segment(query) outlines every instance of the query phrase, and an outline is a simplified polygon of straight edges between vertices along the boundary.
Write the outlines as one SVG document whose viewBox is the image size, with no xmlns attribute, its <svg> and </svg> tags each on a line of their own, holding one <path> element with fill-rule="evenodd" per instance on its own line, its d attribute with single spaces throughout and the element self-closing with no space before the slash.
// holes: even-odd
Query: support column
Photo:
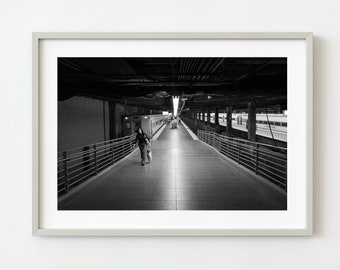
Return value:
<svg viewBox="0 0 340 270">
<path fill-rule="evenodd" d="M 226 128 L 227 134 L 229 137 L 232 133 L 232 107 L 230 106 L 228 106 L 226 110 Z"/>
<path fill-rule="evenodd" d="M 220 133 L 219 118 L 219 109 L 217 108 L 215 108 L 215 129 L 216 133 Z"/>
<path fill-rule="evenodd" d="M 251 141 L 256 142 L 256 106 L 254 102 L 249 102 L 248 105 L 248 140 Z"/>
<path fill-rule="evenodd" d="M 210 125 L 210 108 L 207 108 L 207 119 L 206 123 L 209 127 Z"/>
<path fill-rule="evenodd" d="M 194 122 L 196 128 L 197 124 L 198 113 L 195 109 L 194 114 Z"/>
<path fill-rule="evenodd" d="M 115 139 L 116 137 L 116 125 L 115 121 L 116 111 L 116 103 L 109 101 L 109 139 Z"/>
</svg>

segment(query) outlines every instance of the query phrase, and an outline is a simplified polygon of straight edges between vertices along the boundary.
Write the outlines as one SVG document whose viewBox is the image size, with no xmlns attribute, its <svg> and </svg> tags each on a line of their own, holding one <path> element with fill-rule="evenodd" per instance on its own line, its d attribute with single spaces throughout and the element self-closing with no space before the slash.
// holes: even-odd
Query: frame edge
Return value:
<svg viewBox="0 0 340 270">
<path fill-rule="evenodd" d="M 32 236 L 39 236 L 255 236 L 309 236 L 313 235 L 313 32 L 231 32 L 227 33 L 219 32 L 130 32 L 99 32 L 95 33 L 87 32 L 32 32 L 32 98 Z M 39 187 L 39 137 L 40 133 L 39 116 L 39 43 L 42 39 L 129 39 L 133 40 L 144 39 L 159 39 L 163 40 L 172 39 L 190 39 L 194 40 L 205 39 L 232 39 L 253 40 L 258 39 L 291 40 L 295 39 L 306 40 L 306 45 L 307 61 L 306 65 L 307 95 L 307 135 L 307 165 L 306 212 L 306 228 L 300 229 L 285 229 L 281 230 L 275 229 L 243 229 L 239 230 L 231 229 L 220 230 L 204 229 L 136 229 L 132 230 L 126 229 L 44 229 L 40 228 L 40 209 L 39 204 L 40 200 Z"/>
<path fill-rule="evenodd" d="M 306 42 L 307 64 L 306 63 L 307 70 L 307 102 L 307 139 L 307 170 L 306 174 L 307 178 L 307 207 L 306 211 L 307 213 L 306 230 L 308 233 L 308 235 L 313 235 L 313 208 L 313 193 L 314 189 L 313 172 L 313 164 L 314 160 L 313 153 L 313 121 L 314 117 L 313 113 L 314 109 L 313 102 L 314 102 L 313 77 L 313 33 L 309 33 L 306 37 Z"/>
<path fill-rule="evenodd" d="M 32 172 L 32 235 L 37 235 L 39 228 L 39 177 L 39 36 L 33 33 L 32 36 L 32 100 L 32 165 L 33 163 Z"/>
</svg>

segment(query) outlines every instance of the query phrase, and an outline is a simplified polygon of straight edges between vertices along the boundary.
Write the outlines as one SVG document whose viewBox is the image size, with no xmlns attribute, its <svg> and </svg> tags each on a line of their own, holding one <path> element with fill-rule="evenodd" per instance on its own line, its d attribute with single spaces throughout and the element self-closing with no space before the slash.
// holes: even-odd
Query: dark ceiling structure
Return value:
<svg viewBox="0 0 340 270">
<path fill-rule="evenodd" d="M 181 96 L 181 102 L 180 107 L 184 110 L 207 107 L 224 107 L 228 104 L 234 108 L 246 108 L 249 101 L 254 101 L 260 106 L 278 106 L 283 109 L 287 109 L 287 58 L 58 58 L 58 100 L 62 101 L 76 95 L 92 97 L 107 100 L 112 100 L 128 104 L 144 106 L 164 110 L 172 110 L 172 96 Z"/>
</svg>

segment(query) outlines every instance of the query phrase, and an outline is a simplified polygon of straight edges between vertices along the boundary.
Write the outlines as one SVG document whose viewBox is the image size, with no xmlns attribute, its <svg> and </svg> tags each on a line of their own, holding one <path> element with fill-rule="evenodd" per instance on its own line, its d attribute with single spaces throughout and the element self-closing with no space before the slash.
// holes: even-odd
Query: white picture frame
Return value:
<svg viewBox="0 0 340 270">
<path fill-rule="evenodd" d="M 144 235 L 189 236 L 240 236 L 251 235 L 255 236 L 264 235 L 290 235 L 305 236 L 312 235 L 313 229 L 313 37 L 312 33 L 193 33 L 65 33 L 53 33 L 33 33 L 32 56 L 32 71 L 33 75 L 32 96 L 32 132 L 32 162 L 32 234 L 36 236 L 119 236 Z M 80 41 L 85 43 L 92 41 L 123 41 L 132 43 L 138 41 L 184 41 L 189 40 L 197 43 L 204 40 L 217 41 L 268 41 L 272 42 L 299 41 L 304 43 L 304 66 L 305 73 L 303 77 L 305 88 L 299 102 L 303 103 L 303 128 L 305 136 L 301 140 L 305 142 L 301 149 L 304 149 L 301 154 L 304 166 L 299 176 L 306 180 L 303 184 L 304 196 L 300 203 L 303 209 L 300 210 L 303 215 L 303 225 L 295 226 L 294 221 L 288 226 L 264 227 L 245 225 L 219 227 L 211 226 L 177 226 L 171 225 L 158 228 L 135 224 L 134 227 L 117 227 L 97 226 L 92 228 L 84 227 L 61 227 L 57 225 L 46 227 L 41 224 L 44 217 L 42 194 L 44 184 L 46 180 L 46 167 L 43 162 L 46 156 L 42 155 L 43 147 L 41 142 L 45 135 L 44 131 L 48 128 L 43 124 L 43 118 L 49 118 L 48 114 L 44 109 L 42 95 L 46 95 L 46 90 L 42 86 L 42 80 L 47 80 L 41 74 L 42 69 L 41 62 L 44 56 L 42 50 L 42 42 L 65 41 Z M 47 175 L 57 173 L 54 171 L 48 171 Z M 301 152 L 300 149 L 291 149 L 287 150 Z M 184 212 L 182 217 L 186 218 L 188 212 Z M 143 217 L 143 213 L 139 213 L 138 218 Z M 290 206 L 294 208 L 294 203 Z M 244 211 L 243 215 L 248 215 Z"/>
</svg>

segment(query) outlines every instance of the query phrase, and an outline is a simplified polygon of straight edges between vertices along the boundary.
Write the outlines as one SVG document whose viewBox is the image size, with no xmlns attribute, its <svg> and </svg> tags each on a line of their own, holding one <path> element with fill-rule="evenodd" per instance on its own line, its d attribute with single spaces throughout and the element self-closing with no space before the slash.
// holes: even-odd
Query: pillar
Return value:
<svg viewBox="0 0 340 270">
<path fill-rule="evenodd" d="M 194 114 L 194 122 L 196 128 L 197 124 L 198 113 L 195 109 Z"/>
<path fill-rule="evenodd" d="M 256 106 L 254 102 L 249 102 L 248 105 L 248 140 L 251 141 L 255 142 L 256 140 Z"/>
<path fill-rule="evenodd" d="M 206 123 L 209 127 L 210 125 L 210 108 L 207 108 L 207 121 Z"/>
<path fill-rule="evenodd" d="M 230 106 L 228 106 L 226 110 L 226 127 L 227 135 L 230 136 L 232 132 L 232 107 Z"/>
<path fill-rule="evenodd" d="M 109 101 L 109 139 L 115 139 L 116 137 L 116 128 L 115 117 L 116 113 L 115 111 L 116 107 L 116 103 Z"/>
<path fill-rule="evenodd" d="M 217 108 L 215 108 L 215 129 L 216 133 L 220 133 L 219 118 L 219 109 Z"/>
</svg>

